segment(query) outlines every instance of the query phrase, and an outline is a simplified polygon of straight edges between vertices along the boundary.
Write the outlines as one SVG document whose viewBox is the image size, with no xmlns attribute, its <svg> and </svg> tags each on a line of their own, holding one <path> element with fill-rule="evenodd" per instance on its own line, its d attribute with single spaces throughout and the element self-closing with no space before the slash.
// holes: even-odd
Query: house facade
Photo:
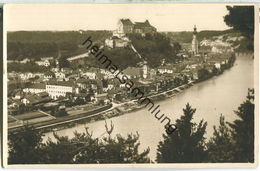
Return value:
<svg viewBox="0 0 260 171">
<path fill-rule="evenodd" d="M 74 91 L 74 87 L 72 83 L 68 82 L 63 82 L 59 81 L 61 82 L 52 82 L 47 84 L 46 87 L 46 92 L 50 95 L 52 99 L 57 99 L 59 97 L 65 97 L 66 95 L 66 93 L 73 93 Z"/>
<path fill-rule="evenodd" d="M 33 84 L 28 87 L 24 88 L 23 91 L 23 92 L 27 93 L 38 94 L 36 93 L 41 93 L 46 91 L 46 85 L 42 83 L 36 83 L 38 84 Z"/>
<path fill-rule="evenodd" d="M 40 60 L 42 61 L 36 61 L 35 63 L 40 66 L 45 66 L 46 67 L 50 66 L 50 64 L 49 60 L 42 60 L 44 61 Z"/>
</svg>

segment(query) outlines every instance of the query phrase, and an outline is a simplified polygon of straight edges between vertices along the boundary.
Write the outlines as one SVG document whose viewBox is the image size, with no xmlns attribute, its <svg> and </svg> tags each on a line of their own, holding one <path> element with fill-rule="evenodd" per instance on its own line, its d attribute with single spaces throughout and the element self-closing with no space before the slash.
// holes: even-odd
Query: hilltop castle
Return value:
<svg viewBox="0 0 260 171">
<path fill-rule="evenodd" d="M 139 22 L 131 23 L 133 22 L 129 19 L 120 19 L 117 24 L 117 28 L 114 32 L 113 35 L 120 37 L 122 37 L 126 35 L 126 34 L 133 33 L 138 33 L 144 35 L 148 33 L 155 33 L 157 31 L 156 28 L 151 25 L 147 19 L 145 22 Z"/>
<path fill-rule="evenodd" d="M 105 40 L 105 42 L 106 46 L 111 48 L 120 47 L 124 47 L 128 46 L 130 41 L 126 35 L 129 34 L 133 33 L 140 34 L 143 36 L 144 36 L 148 33 L 152 34 L 155 33 L 156 33 L 157 29 L 150 24 L 148 20 L 147 20 L 144 22 L 137 22 L 133 23 L 130 19 L 120 19 L 117 24 L 117 28 L 114 32 L 113 30 L 113 36 L 108 39 Z"/>
</svg>

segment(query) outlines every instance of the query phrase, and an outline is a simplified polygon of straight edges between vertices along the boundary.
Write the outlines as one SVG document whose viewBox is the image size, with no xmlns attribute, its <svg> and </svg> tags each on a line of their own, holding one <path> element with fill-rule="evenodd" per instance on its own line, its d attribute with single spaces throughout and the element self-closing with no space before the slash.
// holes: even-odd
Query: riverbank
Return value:
<svg viewBox="0 0 260 171">
<path fill-rule="evenodd" d="M 78 124 L 85 124 L 107 119 L 114 117 L 115 117 L 128 113 L 137 111 L 142 109 L 146 107 L 137 103 L 137 100 L 132 100 L 127 102 L 112 105 L 112 104 L 106 106 L 94 111 L 90 111 L 79 115 L 75 115 L 58 118 L 54 120 L 42 122 L 41 123 L 33 124 L 33 127 L 38 130 L 41 130 L 42 133 L 56 131 L 73 127 L 77 125 Z M 181 92 L 185 89 L 193 85 L 193 81 L 189 83 L 164 92 L 147 96 L 148 97 L 155 102 L 157 102 L 176 95 Z M 8 133 L 15 132 L 19 132 L 19 130 L 24 126 L 22 125 L 17 127 L 9 129 Z"/>
<path fill-rule="evenodd" d="M 55 128 L 67 128 L 71 123 L 79 121 L 90 118 L 93 116 L 99 115 L 109 110 L 112 108 L 112 104 L 110 104 L 105 106 L 89 111 L 76 115 L 70 115 L 53 119 L 54 120 L 49 120 L 33 124 L 29 124 L 32 126 L 36 129 L 39 129 L 43 131 L 44 132 L 49 131 Z M 19 130 L 25 125 L 23 124 L 12 128 L 8 128 L 8 133 L 15 132 L 19 132 Z"/>
<path fill-rule="evenodd" d="M 74 127 L 78 124 L 87 124 L 102 120 L 109 119 L 111 118 L 120 116 L 128 113 L 135 112 L 136 112 L 145 108 L 145 106 L 138 103 L 137 100 L 131 100 L 133 101 L 125 102 L 122 104 L 117 104 L 117 106 L 112 109 L 108 111 L 102 112 L 102 113 L 91 116 L 88 118 L 84 118 L 77 120 L 77 121 L 62 125 L 50 128 L 46 128 L 42 131 L 45 132 L 57 131 L 61 130 Z M 194 81 L 187 84 L 183 85 L 180 86 L 167 91 L 152 95 L 148 96 L 153 102 L 157 102 L 162 101 L 168 98 L 173 97 L 184 91 L 186 89 L 192 86 L 196 83 L 202 82 L 201 81 L 197 81 L 197 82 Z M 51 129 L 55 128 L 54 129 L 54 130 Z"/>
<path fill-rule="evenodd" d="M 35 128 L 40 130 L 43 132 L 47 132 L 60 130 L 73 127 L 78 124 L 83 124 L 90 123 L 115 117 L 128 113 L 137 111 L 146 107 L 139 104 L 137 100 L 131 100 L 126 102 L 108 105 L 101 109 L 96 111 L 91 111 L 78 115 L 64 117 L 55 119 L 56 120 L 47 121 L 39 123 L 33 125 Z M 229 58 L 228 60 L 221 64 L 221 69 L 217 70 L 217 72 L 210 72 L 201 79 L 190 81 L 186 84 L 176 87 L 166 91 L 148 95 L 151 100 L 155 102 L 161 101 L 174 96 L 178 94 L 197 83 L 207 80 L 213 77 L 221 74 L 227 69 L 233 66 L 235 58 Z M 9 132 L 18 132 L 21 127 L 17 127 L 19 128 L 10 129 Z"/>
<path fill-rule="evenodd" d="M 200 79 L 195 80 L 191 81 L 188 83 L 174 88 L 166 91 L 151 95 L 149 95 L 146 97 L 150 99 L 154 102 L 158 102 L 177 95 L 186 89 L 194 85 L 195 84 L 205 81 L 213 77 L 223 74 L 224 71 L 232 67 L 233 66 L 236 59 L 235 56 L 231 56 L 229 59 L 222 63 L 220 69 L 210 72 L 206 75 Z M 119 110 L 116 114 L 112 116 L 110 114 L 109 118 L 118 116 L 123 114 L 137 111 L 142 109 L 146 107 L 145 106 L 138 103 L 138 100 L 132 100 L 132 103 L 127 103 L 117 108 Z"/>
<path fill-rule="evenodd" d="M 252 88 L 254 84 L 253 70 L 254 62 L 251 58 L 243 57 L 237 57 L 233 67 L 224 71 L 223 73 L 210 79 L 199 82 L 193 85 L 172 97 L 156 102 L 156 105 L 160 105 L 160 108 L 174 121 L 183 115 L 183 109 L 188 102 L 193 108 L 196 108 L 196 112 L 192 122 L 199 123 L 202 119 L 208 123 L 207 124 L 205 138 L 209 139 L 214 134 L 214 126 L 218 127 L 219 123 L 219 119 L 222 114 L 227 122 L 232 122 L 237 118 L 234 112 L 245 99 L 248 88 Z M 140 136 L 139 140 L 140 144 L 140 152 L 150 147 L 149 157 L 154 161 L 156 158 L 157 148 L 160 141 L 163 140 L 163 133 L 165 133 L 164 125 L 160 124 L 149 112 L 146 107 L 142 109 L 138 109 L 107 120 L 107 123 L 113 122 L 114 128 L 111 136 L 116 137 L 119 133 L 122 137 L 126 137 L 129 134 L 138 132 Z M 67 136 L 73 139 L 75 130 L 76 131 L 84 134 L 87 125 L 89 132 L 93 133 L 93 138 L 99 138 L 106 135 L 105 122 L 102 120 L 98 121 L 78 124 L 73 127 L 56 131 L 57 134 L 61 136 Z M 43 141 L 45 143 L 48 139 L 55 140 L 52 131 L 44 134 Z"/>
</svg>

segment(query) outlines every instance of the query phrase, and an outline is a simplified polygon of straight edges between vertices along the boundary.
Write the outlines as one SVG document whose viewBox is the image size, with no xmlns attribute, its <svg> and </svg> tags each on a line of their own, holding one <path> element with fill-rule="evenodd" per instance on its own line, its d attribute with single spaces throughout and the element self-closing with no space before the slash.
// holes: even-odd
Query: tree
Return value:
<svg viewBox="0 0 260 171">
<path fill-rule="evenodd" d="M 226 24 L 236 30 L 240 31 L 243 35 L 249 39 L 249 44 L 248 46 L 249 50 L 253 50 L 254 31 L 254 6 L 238 6 L 230 7 L 232 6 L 227 6 L 227 9 L 229 12 L 230 13 L 223 17 Z"/>
<path fill-rule="evenodd" d="M 214 126 L 214 133 L 212 137 L 207 144 L 209 159 L 210 162 L 254 162 L 254 89 L 249 89 L 247 100 L 239 106 L 238 111 L 235 111 L 235 113 L 239 118 L 231 123 L 227 122 L 227 125 L 222 115 L 220 118 L 220 125 L 218 130 Z"/>
<path fill-rule="evenodd" d="M 55 117 L 63 117 L 68 115 L 67 111 L 64 109 L 59 109 L 55 111 L 54 114 Z"/>
<path fill-rule="evenodd" d="M 59 63 L 59 67 L 61 68 L 65 68 L 70 66 L 70 64 L 66 57 L 62 56 L 64 57 L 60 57 L 58 61 Z"/>
<path fill-rule="evenodd" d="M 93 141 L 89 144 L 94 145 L 90 147 L 84 146 L 86 147 L 80 148 L 82 149 L 79 154 L 81 155 L 77 155 L 76 156 L 76 163 L 148 163 L 151 161 L 150 160 L 147 156 L 149 152 L 149 148 L 147 149 L 143 152 L 139 154 L 138 150 L 140 143 L 138 142 L 139 136 L 137 132 L 137 135 L 130 134 L 126 137 L 128 138 L 124 138 L 120 135 L 117 135 L 116 138 L 111 138 L 111 134 L 114 128 L 114 126 L 111 121 L 110 129 L 108 126 L 106 122 L 105 123 L 106 133 L 109 135 L 100 140 L 98 138 L 92 139 L 92 134 L 88 133 L 87 128 L 86 130 L 87 136 L 84 137 L 89 138 Z M 82 155 L 80 154 L 85 154 L 87 155 Z M 98 153 L 96 152 L 94 151 L 98 151 Z"/>
<path fill-rule="evenodd" d="M 144 59 L 148 62 L 148 66 L 153 67 L 157 67 L 161 65 L 161 61 L 163 58 L 167 62 L 173 63 L 176 59 L 176 55 L 181 49 L 181 45 L 177 42 L 175 42 L 171 43 L 170 39 L 165 34 L 159 33 L 155 33 L 157 34 L 147 34 L 146 36 L 142 37 L 141 35 L 137 34 L 129 34 L 128 36 L 132 43 L 135 48 L 142 57 Z"/>
<path fill-rule="evenodd" d="M 151 161 L 147 156 L 149 152 L 149 148 L 140 154 L 139 155 L 138 150 L 140 143 L 138 143 L 139 135 L 135 135 L 131 134 L 124 138 L 118 134 L 115 139 L 110 136 L 113 130 L 113 126 L 111 122 L 111 126 L 109 129 L 106 123 L 106 132 L 108 135 L 101 138 L 93 138 L 91 133 L 87 130 L 83 133 L 74 132 L 74 137 L 70 139 L 67 137 L 61 137 L 56 134 L 54 134 L 56 141 L 54 142 L 49 140 L 44 147 L 44 151 L 47 157 L 43 159 L 46 163 L 75 163 L 79 164 L 90 163 L 147 163 Z"/>
<path fill-rule="evenodd" d="M 60 163 L 66 164 L 70 164 L 74 163 L 73 158 L 76 152 L 77 147 L 76 146 L 68 137 L 63 136 L 59 136 L 55 133 L 53 133 L 55 140 L 56 141 L 53 141 L 49 139 L 48 140 L 42 147 L 43 153 L 44 154 L 41 159 L 40 163 L 49 164 L 62 164 Z"/>
<path fill-rule="evenodd" d="M 8 149 L 9 154 L 8 163 L 11 164 L 35 164 L 39 163 L 41 156 L 41 145 L 42 135 L 40 132 L 35 130 L 27 125 L 25 125 L 25 127 L 18 133 L 11 133 L 8 137 Z"/>
<path fill-rule="evenodd" d="M 238 111 L 235 111 L 236 115 L 240 118 L 231 123 L 229 123 L 229 124 L 232 129 L 232 136 L 234 137 L 235 143 L 235 152 L 234 161 L 237 162 L 254 162 L 254 89 L 249 89 L 247 98 L 245 102 L 239 106 Z"/>
<path fill-rule="evenodd" d="M 198 124 L 191 122 L 191 121 L 196 110 L 192 108 L 188 103 L 185 109 L 183 109 L 184 115 L 181 116 L 181 118 L 176 120 L 176 127 L 178 128 L 173 134 L 169 135 L 163 135 L 164 140 L 159 142 L 157 152 L 157 156 L 156 160 L 160 163 L 190 163 L 201 162 L 206 161 L 206 152 L 204 148 L 205 140 L 204 136 L 207 123 L 202 120 Z"/>
<path fill-rule="evenodd" d="M 148 156 L 149 148 L 148 148 L 142 152 L 138 151 L 140 143 L 139 142 L 139 135 L 130 134 L 125 138 L 118 134 L 114 139 L 111 135 L 114 127 L 112 122 L 110 128 L 105 124 L 107 135 L 102 135 L 102 137 L 94 138 L 87 128 L 85 132 L 82 133 L 74 132 L 74 137 L 70 138 L 65 136 L 60 136 L 54 132 L 54 141 L 48 139 L 46 143 L 42 143 L 42 134 L 40 134 L 32 128 L 25 127 L 23 131 L 16 134 L 12 134 L 9 138 L 9 164 L 75 164 L 98 163 L 149 163 L 150 161 Z"/>
<path fill-rule="evenodd" d="M 223 115 L 221 115 L 220 118 L 220 124 L 217 130 L 216 126 L 214 126 L 214 130 L 213 137 L 212 136 L 207 144 L 208 153 L 210 162 L 233 162 L 235 154 L 234 153 L 234 141 L 231 132 L 231 130 L 226 123 Z"/>
<path fill-rule="evenodd" d="M 208 78 L 210 73 L 209 72 L 206 68 L 202 68 L 198 70 L 198 76 L 199 80 L 203 81 L 204 80 Z"/>
</svg>

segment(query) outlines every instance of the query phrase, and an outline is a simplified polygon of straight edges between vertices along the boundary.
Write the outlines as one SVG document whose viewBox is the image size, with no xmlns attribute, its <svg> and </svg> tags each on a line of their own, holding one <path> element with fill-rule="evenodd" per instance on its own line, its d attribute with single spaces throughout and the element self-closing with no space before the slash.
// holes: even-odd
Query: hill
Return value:
<svg viewBox="0 0 260 171">
<path fill-rule="evenodd" d="M 8 32 L 7 35 L 8 60 L 22 60 L 26 58 L 30 58 L 36 60 L 42 57 L 51 56 L 55 57 L 62 56 L 68 57 L 70 56 L 79 54 L 84 52 L 84 48 L 82 48 L 81 43 L 89 36 L 91 36 L 93 41 L 98 43 L 103 41 L 112 34 L 110 31 L 19 31 L 15 32 Z"/>
</svg>

